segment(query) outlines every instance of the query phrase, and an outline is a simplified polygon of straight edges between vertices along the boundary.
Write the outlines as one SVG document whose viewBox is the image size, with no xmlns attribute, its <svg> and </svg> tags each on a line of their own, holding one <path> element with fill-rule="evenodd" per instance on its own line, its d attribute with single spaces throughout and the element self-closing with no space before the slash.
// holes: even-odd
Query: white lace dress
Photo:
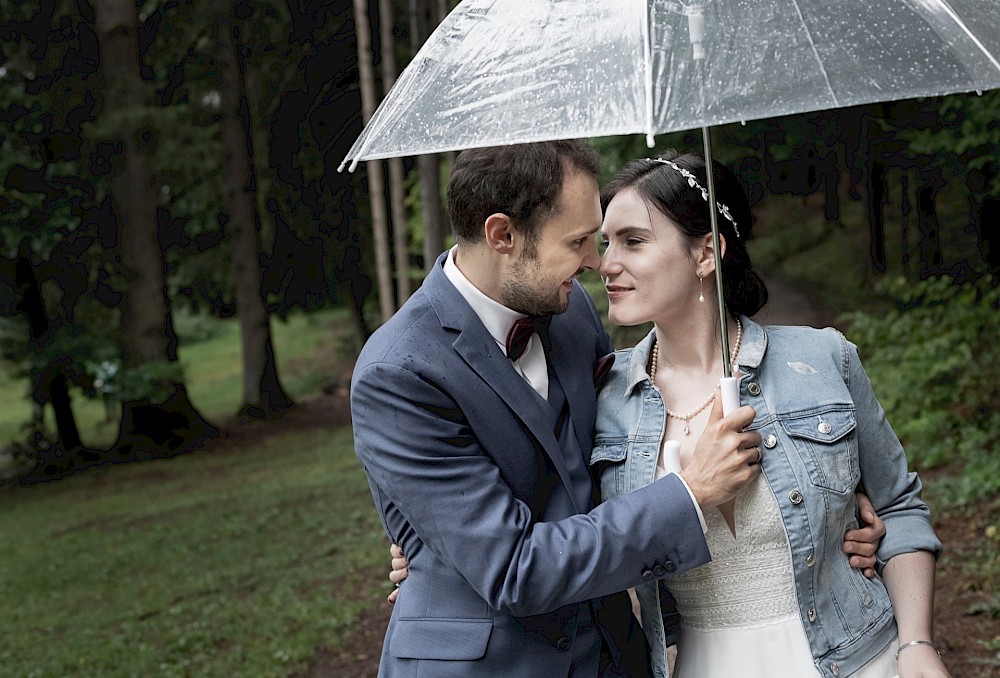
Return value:
<svg viewBox="0 0 1000 678">
<path fill-rule="evenodd" d="M 798 613 L 789 546 L 774 497 L 762 475 L 738 496 L 735 511 L 736 537 L 730 530 L 722 514 L 716 509 L 706 511 L 707 539 L 712 558 L 709 564 L 669 578 L 665 582 L 675 597 L 682 621 L 674 675 L 678 678 L 773 678 L 779 677 L 812 678 L 820 676 L 813 663 L 810 649 Z M 898 644 L 894 642 L 852 677 L 857 678 L 891 678 L 896 676 L 895 652 Z"/>
</svg>

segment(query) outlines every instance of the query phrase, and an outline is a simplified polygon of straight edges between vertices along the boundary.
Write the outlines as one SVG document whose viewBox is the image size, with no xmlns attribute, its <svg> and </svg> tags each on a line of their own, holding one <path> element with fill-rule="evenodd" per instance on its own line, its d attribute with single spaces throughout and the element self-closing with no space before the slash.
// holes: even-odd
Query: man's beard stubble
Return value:
<svg viewBox="0 0 1000 678">
<path fill-rule="evenodd" d="M 512 310 L 532 316 L 562 313 L 568 307 L 568 300 L 564 301 L 560 294 L 561 286 L 553 290 L 539 290 L 530 283 L 538 280 L 541 273 L 537 258 L 523 254 L 511 268 L 501 286 L 502 303 Z"/>
</svg>

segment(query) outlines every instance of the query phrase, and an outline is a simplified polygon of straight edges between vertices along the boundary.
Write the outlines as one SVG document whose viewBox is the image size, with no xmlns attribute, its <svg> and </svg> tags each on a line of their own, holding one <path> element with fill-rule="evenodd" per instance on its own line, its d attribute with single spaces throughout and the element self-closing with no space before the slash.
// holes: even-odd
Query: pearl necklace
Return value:
<svg viewBox="0 0 1000 678">
<path fill-rule="evenodd" d="M 715 400 L 715 388 L 713 391 L 708 398 L 688 414 L 684 415 L 675 412 L 668 408 L 665 409 L 667 415 L 685 422 L 683 431 L 686 436 L 690 431 L 689 422 Z M 737 332 L 734 350 L 731 357 L 731 361 L 735 366 L 735 360 L 739 353 L 741 347 L 742 335 L 743 330 L 741 320 L 736 318 Z M 659 345 L 657 341 L 652 349 L 650 371 L 650 378 L 654 385 L 658 365 Z"/>
</svg>

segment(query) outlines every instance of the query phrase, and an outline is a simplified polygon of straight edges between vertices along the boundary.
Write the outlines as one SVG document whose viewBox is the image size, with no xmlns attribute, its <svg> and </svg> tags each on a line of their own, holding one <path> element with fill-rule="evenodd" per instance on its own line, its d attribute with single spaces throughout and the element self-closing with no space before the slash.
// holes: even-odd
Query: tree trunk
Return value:
<svg viewBox="0 0 1000 678">
<path fill-rule="evenodd" d="M 903 275 L 908 278 L 910 274 L 910 267 L 911 255 L 909 239 L 910 223 L 910 217 L 912 210 L 909 194 L 909 181 L 907 175 L 904 173 L 901 178 L 900 201 L 901 219 L 900 226 L 900 237 L 901 259 Z"/>
<path fill-rule="evenodd" d="M 977 222 L 979 238 L 979 247 L 985 262 L 994 278 L 994 284 L 1000 284 L 1000 227 L 996 226 L 1000 223 L 1000 196 L 988 196 L 983 199 L 979 213 L 979 218 Z"/>
<path fill-rule="evenodd" d="M 233 249 L 232 261 L 237 311 L 240 323 L 243 372 L 243 390 L 241 412 L 257 417 L 290 407 L 292 403 L 281 386 L 276 367 L 267 309 L 263 295 L 259 237 L 260 217 L 257 203 L 255 166 L 253 162 L 252 123 L 245 88 L 245 71 L 237 43 L 235 18 L 230 0 L 216 0 L 216 43 L 215 57 L 220 73 L 220 99 L 222 138 L 225 151 L 224 166 L 225 203 L 229 209 L 228 229 Z"/>
<path fill-rule="evenodd" d="M 435 0 L 434 25 L 440 24 L 449 13 L 448 2 L 447 0 Z"/>
<path fill-rule="evenodd" d="M 422 216 L 424 237 L 423 246 L 424 269 L 429 272 L 437 257 L 445 248 L 445 224 L 440 195 L 441 190 L 440 181 L 440 156 L 436 154 L 418 156 L 418 168 L 420 180 Z"/>
<path fill-rule="evenodd" d="M 364 309 L 364 301 L 371 287 L 370 281 L 365 274 L 362 267 L 362 255 L 360 249 L 353 245 L 349 245 L 343 249 L 340 265 L 336 269 L 335 274 L 337 281 L 346 287 L 350 310 L 362 344 L 368 340 L 373 332 L 365 316 Z"/>
<path fill-rule="evenodd" d="M 995 183 L 1000 166 L 993 162 L 985 164 L 982 168 L 967 173 L 966 180 L 970 193 L 969 198 L 971 222 L 976 230 L 978 245 L 983 261 L 994 278 L 993 285 L 1000 285 L 1000 227 L 1000 195 L 991 195 L 990 192 Z"/>
<path fill-rule="evenodd" d="M 124 282 L 121 307 L 122 355 L 126 369 L 170 360 L 171 344 L 163 257 L 157 234 L 155 194 L 146 156 L 152 133 L 143 123 L 141 114 L 145 105 L 144 84 L 141 78 L 137 33 L 137 4 L 129 0 L 92 0 L 103 78 L 101 118 L 115 117 L 111 126 L 118 135 L 114 142 L 119 151 L 112 160 L 111 195 L 116 217 L 120 267 Z M 115 447 L 118 460 L 174 454 L 184 451 L 214 431 L 188 401 L 182 383 L 169 383 L 172 394 L 163 405 L 151 403 L 148 399 L 123 403 L 122 423 Z M 137 419 L 131 415 L 137 408 L 156 413 Z M 171 435 L 162 435 L 166 426 Z"/>
<path fill-rule="evenodd" d="M 402 159 L 397 157 L 388 159 L 389 192 L 392 222 L 393 243 L 396 277 L 396 299 L 399 306 L 411 295 L 408 228 L 405 205 L 405 174 Z M 393 37 L 394 16 L 390 0 L 378 0 L 380 48 L 382 64 L 382 78 L 384 94 L 388 94 L 395 82 L 397 75 L 397 66 L 395 56 L 395 41 Z"/>
<path fill-rule="evenodd" d="M 58 436 L 58 444 L 64 451 L 83 447 L 72 409 L 65 372 L 65 361 L 53 360 L 36 376 L 32 385 L 33 401 L 43 405 L 46 401 L 52 405 Z M 39 283 L 30 259 L 30 253 L 25 240 L 15 266 L 15 283 L 21 294 L 19 309 L 28 319 L 30 342 L 40 348 L 47 344 L 51 338 L 49 321 Z"/>
<path fill-rule="evenodd" d="M 381 318 L 384 323 L 395 313 L 395 307 L 389 246 L 388 217 L 385 201 L 385 188 L 381 162 L 373 160 L 366 162 L 377 279 Z M 372 61 L 371 32 L 368 15 L 368 0 L 353 0 L 358 56 L 358 63 L 362 100 L 362 124 L 367 124 L 374 112 L 376 103 L 376 90 L 374 70 Z"/>
<path fill-rule="evenodd" d="M 144 146 L 152 133 L 139 122 L 145 99 L 139 67 L 136 4 L 127 0 L 94 0 L 93 5 L 104 79 L 104 116 L 116 116 L 120 151 L 114 163 L 111 190 L 117 220 L 122 273 L 126 279 L 122 312 L 126 362 L 131 365 L 165 359 L 167 339 L 165 328 L 163 262 L 157 239 L 156 204 Z"/>
<path fill-rule="evenodd" d="M 939 226 L 936 211 L 936 196 L 940 185 L 936 182 L 931 180 L 917 190 L 916 197 L 917 218 L 919 233 L 918 251 L 919 255 L 918 274 L 921 279 L 925 279 L 936 274 L 940 273 L 943 262 L 939 233 Z"/>
<path fill-rule="evenodd" d="M 429 271 L 440 253 L 444 250 L 444 220 L 440 197 L 440 156 L 436 154 L 420 155 L 417 160 L 421 201 L 423 232 L 423 255 L 425 271 Z M 411 49 L 415 55 L 430 33 L 430 25 L 438 23 L 446 10 L 445 3 L 436 3 L 435 10 L 428 19 L 427 0 L 409 0 L 408 6 L 411 43 Z"/>
<path fill-rule="evenodd" d="M 870 165 L 867 173 L 866 192 L 867 222 L 869 237 L 869 253 L 873 271 L 878 274 L 884 274 L 887 269 L 885 242 L 884 215 L 883 207 L 886 189 L 885 182 L 885 167 L 881 162 L 873 161 Z"/>
</svg>

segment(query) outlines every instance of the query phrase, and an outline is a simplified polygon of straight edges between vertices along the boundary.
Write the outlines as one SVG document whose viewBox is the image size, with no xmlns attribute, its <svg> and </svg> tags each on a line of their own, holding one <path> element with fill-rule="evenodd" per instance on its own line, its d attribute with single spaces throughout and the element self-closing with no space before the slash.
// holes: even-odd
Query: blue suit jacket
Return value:
<svg viewBox="0 0 1000 678">
<path fill-rule="evenodd" d="M 673 476 L 593 508 L 591 477 L 570 472 L 569 463 L 532 389 L 516 371 L 472 309 L 444 275 L 442 255 L 418 291 L 366 344 L 355 367 L 351 397 L 356 452 L 365 469 L 387 536 L 402 547 L 411 565 L 386 632 L 380 676 L 566 676 L 579 603 L 592 600 L 610 664 L 636 662 L 626 673 L 646 674 L 645 641 L 635 626 L 626 594 L 617 593 L 669 571 L 682 571 L 710 560 L 698 517 L 681 482 Z M 546 359 L 565 391 L 580 451 L 589 456 L 597 401 L 592 374 L 596 361 L 613 349 L 588 296 L 577 282 L 566 312 L 553 317 L 548 333 Z"/>
</svg>

